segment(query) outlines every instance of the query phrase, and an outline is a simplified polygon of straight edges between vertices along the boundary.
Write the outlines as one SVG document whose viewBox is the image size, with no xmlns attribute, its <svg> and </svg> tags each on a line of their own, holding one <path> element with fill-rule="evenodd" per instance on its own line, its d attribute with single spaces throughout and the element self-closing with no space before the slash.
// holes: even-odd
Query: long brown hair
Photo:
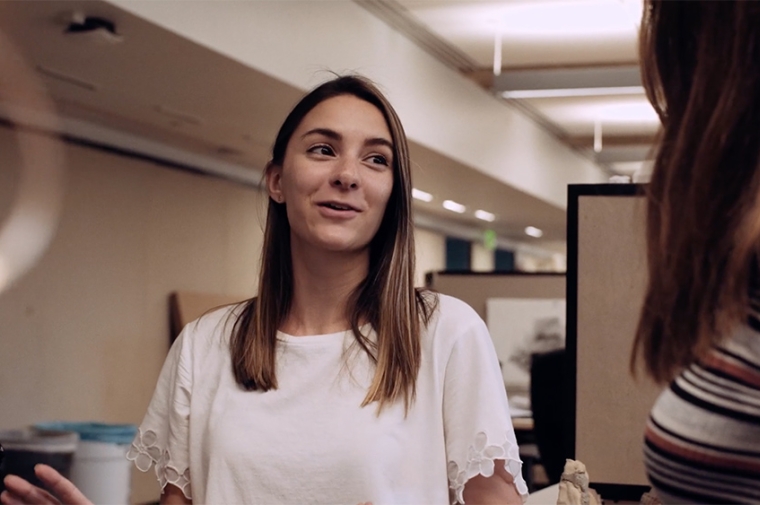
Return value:
<svg viewBox="0 0 760 505">
<path fill-rule="evenodd" d="M 320 103 L 330 98 L 343 95 L 352 95 L 373 105 L 383 114 L 392 136 L 394 177 L 392 190 L 380 228 L 370 244 L 369 274 L 355 289 L 349 298 L 346 314 L 356 341 L 376 365 L 375 374 L 362 406 L 378 401 L 380 408 L 403 397 L 407 410 L 415 398 L 417 376 L 421 361 L 420 325 L 427 325 L 435 308 L 436 298 L 414 288 L 415 255 L 412 214 L 410 158 L 405 133 L 396 113 L 385 97 L 370 81 L 358 76 L 343 76 L 324 83 L 305 96 L 286 118 L 275 140 L 272 159 L 267 168 L 282 165 L 289 140 L 305 116 Z M 290 243 L 290 230 L 285 205 L 270 199 L 264 235 L 258 298 L 248 301 L 235 323 L 231 344 L 232 364 L 236 381 L 247 390 L 264 391 L 277 388 L 275 369 L 277 333 L 289 313 L 293 294 L 293 276 Z M 369 322 L 377 334 L 376 342 L 359 330 L 363 322 Z"/>
<path fill-rule="evenodd" d="M 648 285 L 630 364 L 635 372 L 638 356 L 643 358 L 646 372 L 658 382 L 666 382 L 718 342 L 748 316 L 750 282 L 757 279 L 757 262 L 760 243 L 760 15 L 760 2 L 748 1 L 646 1 L 640 36 L 641 63 L 646 93 L 663 122 L 652 177 L 647 192 Z"/>
</svg>

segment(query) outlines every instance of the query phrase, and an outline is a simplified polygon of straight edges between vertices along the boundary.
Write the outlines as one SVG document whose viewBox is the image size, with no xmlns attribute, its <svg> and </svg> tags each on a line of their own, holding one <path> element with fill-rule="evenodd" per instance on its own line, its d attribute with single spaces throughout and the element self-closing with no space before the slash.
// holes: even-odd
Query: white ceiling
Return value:
<svg viewBox="0 0 760 505">
<path fill-rule="evenodd" d="M 0 29 L 17 43 L 57 104 L 61 115 L 145 138 L 239 167 L 255 180 L 268 159 L 270 147 L 280 121 L 303 92 L 103 1 L 52 0 L 28 2 L 0 1 Z M 436 53 L 448 65 L 456 64 L 463 73 L 494 93 L 493 65 L 496 33 L 501 34 L 502 75 L 546 69 L 635 68 L 637 25 L 642 0 L 355 0 L 391 10 L 415 28 L 408 35 L 427 38 L 428 43 L 445 49 Z M 414 183 L 437 196 L 433 203 L 415 202 L 419 211 L 434 218 L 476 230 L 494 229 L 504 239 L 554 248 L 565 238 L 565 211 L 413 142 Z M 564 141 L 613 170 L 631 174 L 648 157 L 658 121 L 642 93 L 632 95 L 525 99 L 511 101 Z M 117 44 L 95 37 L 63 34 L 75 11 L 114 21 L 123 40 Z M 493 224 L 445 211 L 439 204 L 444 199 L 456 200 L 472 209 L 484 208 L 498 217 Z M 595 154 L 592 150 L 596 122 L 601 123 L 602 151 Z M 528 238 L 522 230 L 533 225 L 545 231 L 543 239 Z"/>
</svg>

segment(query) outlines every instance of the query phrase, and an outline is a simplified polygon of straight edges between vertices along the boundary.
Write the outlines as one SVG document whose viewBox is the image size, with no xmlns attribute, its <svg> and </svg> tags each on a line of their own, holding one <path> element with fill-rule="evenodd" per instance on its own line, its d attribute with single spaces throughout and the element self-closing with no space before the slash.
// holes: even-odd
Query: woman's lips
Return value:
<svg viewBox="0 0 760 505">
<path fill-rule="evenodd" d="M 350 219 L 359 214 L 359 211 L 352 207 L 345 204 L 330 202 L 327 202 L 318 204 L 320 214 L 329 218 L 346 219 Z"/>
</svg>

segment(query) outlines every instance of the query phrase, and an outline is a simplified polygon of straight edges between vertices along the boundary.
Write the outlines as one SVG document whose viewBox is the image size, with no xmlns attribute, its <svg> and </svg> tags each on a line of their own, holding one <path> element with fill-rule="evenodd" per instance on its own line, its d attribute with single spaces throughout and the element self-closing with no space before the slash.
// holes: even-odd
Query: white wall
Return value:
<svg viewBox="0 0 760 505">
<path fill-rule="evenodd" d="M 419 227 L 415 227 L 414 232 L 415 237 L 416 261 L 415 286 L 422 287 L 425 283 L 425 276 L 426 272 L 445 270 L 446 265 L 445 254 L 445 235 Z"/>
<path fill-rule="evenodd" d="M 332 76 L 326 71 L 363 73 L 379 83 L 397 109 L 410 139 L 561 208 L 566 208 L 566 184 L 605 182 L 607 178 L 597 165 L 566 147 L 528 118 L 490 95 L 456 71 L 446 66 L 357 4 L 347 0 L 321 1 L 301 0 L 217 2 L 213 1 L 184 2 L 180 10 L 174 2 L 111 0 L 117 6 L 305 91 Z"/>
</svg>

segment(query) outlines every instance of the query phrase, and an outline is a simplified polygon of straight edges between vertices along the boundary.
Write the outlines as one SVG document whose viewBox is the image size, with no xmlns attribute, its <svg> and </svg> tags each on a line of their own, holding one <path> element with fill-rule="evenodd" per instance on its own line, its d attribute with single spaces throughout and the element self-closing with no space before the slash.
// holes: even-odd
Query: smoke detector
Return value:
<svg viewBox="0 0 760 505">
<path fill-rule="evenodd" d="M 74 12 L 70 18 L 66 29 L 64 33 L 73 39 L 84 40 L 98 44 L 117 44 L 123 42 L 123 36 L 117 33 L 115 25 L 112 21 L 98 16 L 88 16 L 81 12 Z"/>
</svg>

